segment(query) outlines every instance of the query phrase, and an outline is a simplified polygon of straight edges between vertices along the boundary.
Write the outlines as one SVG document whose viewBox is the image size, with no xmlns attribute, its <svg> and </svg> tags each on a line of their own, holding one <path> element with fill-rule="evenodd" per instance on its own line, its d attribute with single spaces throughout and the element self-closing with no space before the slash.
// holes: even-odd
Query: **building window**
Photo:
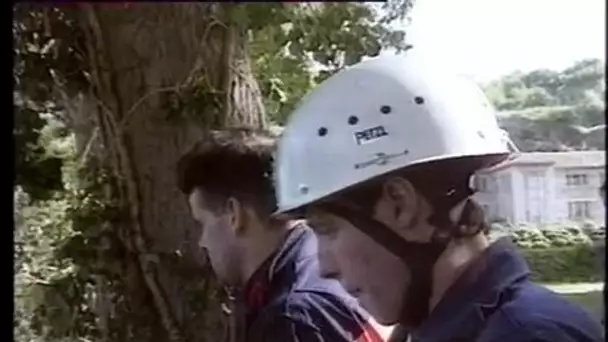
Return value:
<svg viewBox="0 0 608 342">
<path fill-rule="evenodd" d="M 576 186 L 587 185 L 588 183 L 587 175 L 585 174 L 567 174 L 566 177 L 566 185 L 571 186 Z"/>
<path fill-rule="evenodd" d="M 510 186 L 511 188 L 511 181 L 509 173 L 500 177 L 500 183 L 499 187 L 500 187 L 498 191 L 511 191 Z"/>
<path fill-rule="evenodd" d="M 591 201 L 574 201 L 568 203 L 568 218 L 571 220 L 577 220 L 586 219 L 590 218 L 590 213 Z"/>
</svg>

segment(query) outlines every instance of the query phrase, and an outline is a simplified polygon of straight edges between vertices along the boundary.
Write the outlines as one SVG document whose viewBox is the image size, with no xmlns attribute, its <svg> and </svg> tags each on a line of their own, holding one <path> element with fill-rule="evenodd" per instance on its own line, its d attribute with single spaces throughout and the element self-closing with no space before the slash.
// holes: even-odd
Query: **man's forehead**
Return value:
<svg viewBox="0 0 608 342">
<path fill-rule="evenodd" d="M 337 216 L 328 211 L 320 207 L 311 207 L 306 210 L 304 214 L 305 216 L 308 221 L 322 221 L 330 219 L 335 217 Z"/>
<path fill-rule="evenodd" d="M 190 194 L 188 198 L 188 201 L 190 205 L 190 208 L 192 212 L 202 210 L 209 210 L 208 205 L 209 205 L 207 197 L 205 196 L 205 192 L 200 190 L 201 189 L 195 188 Z"/>
</svg>

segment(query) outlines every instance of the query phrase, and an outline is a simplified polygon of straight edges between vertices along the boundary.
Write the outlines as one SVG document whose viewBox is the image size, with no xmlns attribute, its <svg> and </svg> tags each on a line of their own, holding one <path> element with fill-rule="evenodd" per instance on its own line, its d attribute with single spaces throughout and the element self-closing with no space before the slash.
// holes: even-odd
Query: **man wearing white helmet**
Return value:
<svg viewBox="0 0 608 342">
<path fill-rule="evenodd" d="M 470 179 L 475 172 L 506 160 L 510 154 L 505 133 L 498 128 L 492 107 L 479 89 L 465 79 L 454 76 L 412 49 L 397 57 L 382 57 L 362 62 L 331 77 L 303 100 L 292 116 L 281 137 L 275 162 L 279 215 L 305 217 L 315 229 L 319 239 L 319 259 L 325 276 L 337 278 L 381 324 L 398 324 L 411 333 L 412 341 L 603 341 L 602 327 L 583 310 L 530 281 L 530 272 L 523 258 L 508 241 L 502 240 L 490 244 L 484 233 L 486 227 L 481 209 L 471 198 Z"/>
</svg>

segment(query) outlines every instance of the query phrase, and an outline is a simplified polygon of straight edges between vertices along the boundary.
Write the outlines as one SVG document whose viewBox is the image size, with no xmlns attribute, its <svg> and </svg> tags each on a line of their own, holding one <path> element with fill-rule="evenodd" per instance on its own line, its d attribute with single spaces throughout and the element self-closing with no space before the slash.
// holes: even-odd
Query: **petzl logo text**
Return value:
<svg viewBox="0 0 608 342">
<path fill-rule="evenodd" d="M 373 141 L 385 136 L 389 136 L 384 126 L 377 126 L 372 128 L 371 128 L 360 131 L 354 133 L 354 137 L 357 144 L 360 145 Z"/>
</svg>

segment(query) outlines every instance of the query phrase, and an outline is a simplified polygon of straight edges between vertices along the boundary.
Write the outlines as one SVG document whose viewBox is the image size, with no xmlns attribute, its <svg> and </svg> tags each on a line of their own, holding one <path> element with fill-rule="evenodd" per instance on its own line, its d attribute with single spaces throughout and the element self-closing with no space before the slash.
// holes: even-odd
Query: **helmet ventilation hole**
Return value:
<svg viewBox="0 0 608 342">
<path fill-rule="evenodd" d="M 424 102 L 424 98 L 419 96 L 417 96 L 414 98 L 414 102 L 419 105 L 423 104 Z"/>
<path fill-rule="evenodd" d="M 389 114 L 392 110 L 391 106 L 385 105 L 381 107 L 380 110 L 382 114 Z"/>
<path fill-rule="evenodd" d="M 348 119 L 348 124 L 352 125 L 356 125 L 357 124 L 359 120 L 357 116 L 350 116 Z"/>
<path fill-rule="evenodd" d="M 325 136 L 326 134 L 327 136 L 328 130 L 326 127 L 320 127 L 318 130 L 318 135 L 321 137 Z"/>
<path fill-rule="evenodd" d="M 309 190 L 309 187 L 305 185 L 304 186 L 303 184 L 299 186 L 299 190 L 301 194 L 305 195 L 308 194 Z"/>
</svg>

